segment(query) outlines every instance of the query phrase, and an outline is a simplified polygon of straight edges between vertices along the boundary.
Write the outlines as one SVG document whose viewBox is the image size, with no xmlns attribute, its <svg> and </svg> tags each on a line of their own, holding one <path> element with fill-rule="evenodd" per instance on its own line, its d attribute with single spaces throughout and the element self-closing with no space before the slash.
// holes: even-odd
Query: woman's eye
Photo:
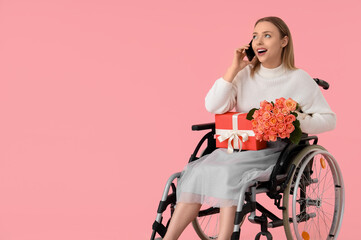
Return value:
<svg viewBox="0 0 361 240">
<path fill-rule="evenodd" d="M 256 39 L 258 37 L 255 35 L 253 35 L 253 39 Z"/>
<path fill-rule="evenodd" d="M 266 38 L 270 38 L 271 36 L 268 34 L 265 35 Z"/>
</svg>

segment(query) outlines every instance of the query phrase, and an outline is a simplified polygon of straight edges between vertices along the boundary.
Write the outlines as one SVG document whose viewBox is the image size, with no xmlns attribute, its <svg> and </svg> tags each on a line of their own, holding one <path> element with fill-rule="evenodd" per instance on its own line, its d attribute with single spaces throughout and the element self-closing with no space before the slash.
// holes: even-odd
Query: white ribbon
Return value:
<svg viewBox="0 0 361 240">
<path fill-rule="evenodd" d="M 238 115 L 242 114 L 241 113 L 237 113 L 232 116 L 232 125 L 233 129 L 229 130 L 230 129 L 216 129 L 216 135 L 220 135 L 218 138 L 219 141 L 222 142 L 228 139 L 228 153 L 232 153 L 234 149 L 242 149 L 242 142 L 243 142 L 247 141 L 249 136 L 255 136 L 255 135 L 254 131 L 250 130 L 238 130 Z M 242 137 L 242 141 L 240 141 L 239 137 Z M 232 144 L 232 139 L 233 141 L 233 147 Z"/>
</svg>

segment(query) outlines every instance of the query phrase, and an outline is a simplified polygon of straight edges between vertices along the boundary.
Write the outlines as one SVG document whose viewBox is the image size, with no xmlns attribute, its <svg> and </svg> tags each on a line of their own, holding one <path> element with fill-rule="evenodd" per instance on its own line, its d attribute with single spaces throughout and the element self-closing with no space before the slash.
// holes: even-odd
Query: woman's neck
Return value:
<svg viewBox="0 0 361 240">
<path fill-rule="evenodd" d="M 281 64 L 278 66 L 274 68 L 268 68 L 266 67 L 261 64 L 259 69 L 258 73 L 261 77 L 268 78 L 275 78 L 280 76 L 284 74 L 285 72 L 285 68 L 283 64 Z"/>
</svg>

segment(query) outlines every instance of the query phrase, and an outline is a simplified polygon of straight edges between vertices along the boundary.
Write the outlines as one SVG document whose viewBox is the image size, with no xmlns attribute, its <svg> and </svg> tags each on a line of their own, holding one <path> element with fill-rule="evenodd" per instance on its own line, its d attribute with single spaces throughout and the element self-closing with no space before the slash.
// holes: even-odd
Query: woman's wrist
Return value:
<svg viewBox="0 0 361 240">
<path fill-rule="evenodd" d="M 232 82 L 235 77 L 239 71 L 240 70 L 236 67 L 230 66 L 227 70 L 223 77 L 223 79 L 229 82 Z"/>
</svg>

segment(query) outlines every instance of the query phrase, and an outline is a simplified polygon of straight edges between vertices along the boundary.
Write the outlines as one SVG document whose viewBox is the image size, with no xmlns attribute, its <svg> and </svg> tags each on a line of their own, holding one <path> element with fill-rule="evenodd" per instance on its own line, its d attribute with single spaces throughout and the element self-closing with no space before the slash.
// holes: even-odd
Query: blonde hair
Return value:
<svg viewBox="0 0 361 240">
<path fill-rule="evenodd" d="M 291 70 L 296 69 L 294 62 L 294 55 L 293 42 L 290 30 L 286 24 L 282 19 L 278 17 L 271 16 L 269 17 L 265 17 L 260 19 L 256 22 L 254 26 L 256 26 L 258 23 L 266 21 L 271 23 L 275 25 L 278 29 L 280 33 L 281 39 L 285 37 L 286 35 L 288 38 L 288 44 L 283 48 L 281 57 L 284 67 Z M 251 76 L 253 77 L 255 73 L 259 70 L 260 66 L 260 60 L 256 59 L 252 69 L 251 72 Z"/>
</svg>

